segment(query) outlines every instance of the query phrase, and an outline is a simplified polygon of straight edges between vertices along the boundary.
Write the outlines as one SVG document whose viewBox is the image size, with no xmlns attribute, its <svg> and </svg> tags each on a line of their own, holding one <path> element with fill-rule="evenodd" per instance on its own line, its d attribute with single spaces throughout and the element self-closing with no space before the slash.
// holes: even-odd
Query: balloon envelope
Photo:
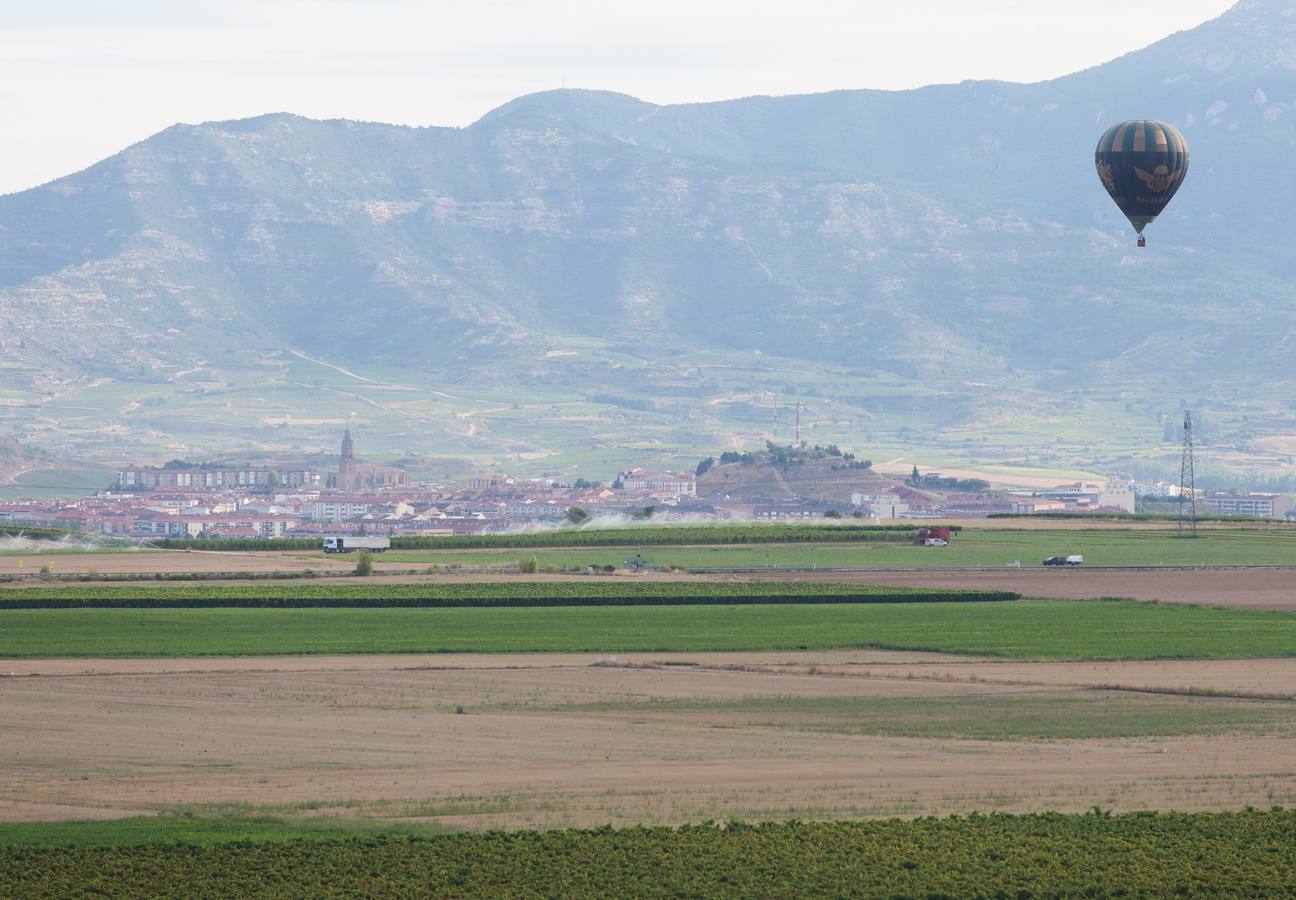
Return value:
<svg viewBox="0 0 1296 900">
<path fill-rule="evenodd" d="M 1095 154 L 1095 162 L 1099 177 L 1109 194 L 1139 234 L 1160 214 L 1180 187 L 1187 173 L 1189 161 L 1188 145 L 1180 132 L 1171 125 L 1153 120 L 1130 120 L 1116 125 L 1106 131 L 1100 139 Z"/>
</svg>

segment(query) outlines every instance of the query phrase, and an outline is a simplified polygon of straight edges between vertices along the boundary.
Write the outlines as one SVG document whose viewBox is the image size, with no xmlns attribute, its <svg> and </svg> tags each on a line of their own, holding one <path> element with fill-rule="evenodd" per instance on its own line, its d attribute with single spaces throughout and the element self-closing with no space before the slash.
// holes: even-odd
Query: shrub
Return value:
<svg viewBox="0 0 1296 900">
<path fill-rule="evenodd" d="M 355 570 L 355 575 L 360 576 L 369 576 L 373 574 L 373 563 L 371 554 L 367 552 L 361 552 L 358 558 Z"/>
</svg>

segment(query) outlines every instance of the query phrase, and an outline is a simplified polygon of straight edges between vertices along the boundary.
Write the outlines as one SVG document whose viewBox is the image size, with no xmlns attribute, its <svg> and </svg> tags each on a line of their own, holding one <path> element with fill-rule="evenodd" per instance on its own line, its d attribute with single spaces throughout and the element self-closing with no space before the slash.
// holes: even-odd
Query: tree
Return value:
<svg viewBox="0 0 1296 900">
<path fill-rule="evenodd" d="M 537 556 L 533 554 L 530 558 L 520 564 L 520 569 L 522 573 L 534 574 L 540 571 L 540 562 Z"/>
<path fill-rule="evenodd" d="M 921 476 L 916 463 L 913 467 L 909 481 L 909 483 L 916 486 L 921 482 Z"/>
<path fill-rule="evenodd" d="M 369 576 L 373 574 L 373 565 L 371 553 L 365 552 L 361 552 L 357 560 L 355 571 L 355 575 L 360 576 Z"/>
<path fill-rule="evenodd" d="M 840 519 L 842 516 L 841 512 L 836 509 L 828 509 L 824 514 L 825 518 Z"/>
<path fill-rule="evenodd" d="M 701 461 L 697 466 L 695 472 L 696 477 L 700 477 L 713 468 L 716 462 L 714 457 L 709 456 Z"/>
<path fill-rule="evenodd" d="M 584 523 L 591 518 L 590 514 L 585 510 L 579 507 L 570 507 L 566 512 L 566 518 L 572 525 L 579 525 Z"/>
</svg>

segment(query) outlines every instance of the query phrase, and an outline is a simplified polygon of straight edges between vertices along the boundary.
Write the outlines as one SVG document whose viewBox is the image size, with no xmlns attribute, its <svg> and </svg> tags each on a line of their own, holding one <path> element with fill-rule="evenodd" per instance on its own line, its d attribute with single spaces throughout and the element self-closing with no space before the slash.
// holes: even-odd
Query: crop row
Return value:
<svg viewBox="0 0 1296 900">
<path fill-rule="evenodd" d="M 1019 595 L 1011 592 L 891 587 L 815 582 L 695 582 L 595 581 L 545 582 L 519 581 L 515 582 L 406 584 L 362 583 L 301 583 L 258 585 L 83 586 L 22 588 L 0 593 L 0 610 L 50 608 L 375 607 L 504 607 L 617 606 L 965 602 L 1017 601 Z"/>
<path fill-rule="evenodd" d="M 393 837 L 117 847 L 13 848 L 0 851 L 0 896 L 479 896 L 794 897 L 817 896 L 1291 896 L 1296 890 L 1296 812 L 1277 810 L 1195 814 L 975 815 L 966 818 L 719 826 L 470 833 L 414 838 Z"/>
<path fill-rule="evenodd" d="M 398 536 L 391 539 L 392 549 L 416 550 L 561 548 L 569 547 L 760 544 L 765 543 L 909 543 L 915 539 L 918 529 L 912 525 L 770 525 L 654 526 L 615 528 L 572 528 L 522 533 L 445 536 Z M 320 549 L 321 541 L 317 538 L 280 539 L 195 540 L 165 539 L 153 542 L 154 546 L 164 549 L 215 549 L 241 551 L 300 549 Z"/>
<path fill-rule="evenodd" d="M 22 537 L 37 540 L 54 540 L 82 536 L 81 533 L 62 529 L 8 524 L 0 524 L 0 537 Z"/>
</svg>

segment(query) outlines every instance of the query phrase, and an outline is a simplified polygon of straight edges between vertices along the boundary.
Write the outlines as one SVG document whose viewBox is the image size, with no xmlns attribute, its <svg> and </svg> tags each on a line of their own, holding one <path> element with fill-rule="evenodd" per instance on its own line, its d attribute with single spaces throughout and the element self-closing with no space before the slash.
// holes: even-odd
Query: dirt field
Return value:
<svg viewBox="0 0 1296 900">
<path fill-rule="evenodd" d="M 22 575 L 35 577 L 42 566 L 49 564 L 55 574 L 85 574 L 93 572 L 111 574 L 194 573 L 300 571 L 309 568 L 319 572 L 329 571 L 348 572 L 355 568 L 355 559 L 309 558 L 285 554 L 206 551 L 177 551 L 146 550 L 137 552 L 0 554 L 0 575 Z"/>
<path fill-rule="evenodd" d="M 986 810 L 1149 808 L 1202 809 L 1296 803 L 1296 667 L 1289 660 L 1075 664 L 985 662 L 930 654 L 874 652 L 632 655 L 616 659 L 582 655 L 30 661 L 0 663 L 0 820 L 126 816 L 188 805 L 294 815 L 335 815 L 434 821 L 470 827 L 692 821 L 725 818 L 838 818 Z M 1024 719 L 1021 704 L 1076 710 L 1104 729 L 1108 710 L 1125 710 L 1136 736 L 990 740 L 951 736 L 926 720 L 934 703 L 943 718 L 1002 716 L 1005 728 L 1065 728 L 1065 712 L 1037 723 Z M 1172 736 L 1139 731 L 1146 719 L 1198 715 L 1197 724 Z M 1215 691 L 1269 698 L 1167 696 L 1138 689 Z M 1258 710 L 1270 718 L 1262 728 L 1241 721 Z M 875 733 L 889 721 L 905 734 Z"/>
<path fill-rule="evenodd" d="M 732 575 L 696 575 L 656 573 L 611 576 L 615 581 L 627 578 L 659 580 L 705 580 L 712 577 L 733 580 L 827 580 L 880 585 L 1009 590 L 1031 597 L 1084 600 L 1102 597 L 1296 611 L 1296 568 L 1119 570 L 1081 569 L 1046 570 L 916 571 L 799 572 L 777 571 Z M 136 553 L 68 554 L 48 556 L 0 556 L 0 576 L 31 576 L 0 583 L 1 588 L 42 583 L 34 575 L 44 563 L 52 561 L 57 574 L 220 573 L 300 572 L 308 568 L 323 575 L 322 582 L 352 572 L 355 559 L 322 558 L 289 553 L 225 553 L 209 551 L 143 551 Z M 521 576 L 509 574 L 433 575 L 388 574 L 382 579 L 391 583 L 475 581 L 512 581 Z M 588 576 L 530 575 L 531 580 L 590 580 Z M 410 571 L 411 564 L 378 562 L 378 570 Z"/>
<path fill-rule="evenodd" d="M 1041 569 L 941 572 L 936 570 L 905 572 L 833 573 L 832 580 L 883 585 L 1009 590 L 1031 597 L 1084 600 L 1102 597 L 1113 597 L 1187 604 L 1229 606 L 1296 611 L 1296 569 L 1232 569 L 1204 568 L 1155 570 Z M 804 578 L 805 574 L 773 577 Z"/>
</svg>

